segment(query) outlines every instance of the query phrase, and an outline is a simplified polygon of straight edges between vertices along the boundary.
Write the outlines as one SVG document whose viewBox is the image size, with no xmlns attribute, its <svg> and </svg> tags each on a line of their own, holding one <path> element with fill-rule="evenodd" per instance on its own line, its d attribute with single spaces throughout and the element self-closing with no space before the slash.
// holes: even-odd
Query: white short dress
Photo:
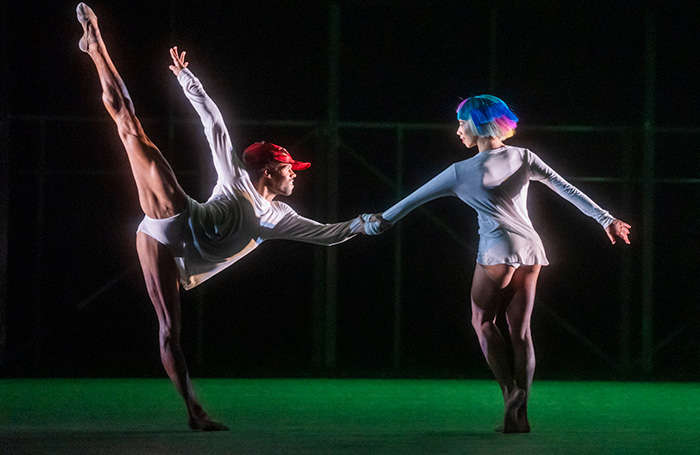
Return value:
<svg viewBox="0 0 700 455">
<path fill-rule="evenodd" d="M 477 262 L 484 265 L 507 264 L 517 267 L 521 265 L 548 265 L 548 260 L 540 237 L 534 229 L 527 210 L 527 196 L 530 180 L 539 181 L 573 204 L 585 214 L 593 218 L 605 228 L 615 219 L 610 214 L 601 208 L 587 196 L 560 176 L 528 149 L 510 146 L 505 146 L 482 152 L 466 160 L 455 163 L 427 183 L 383 213 L 383 218 L 394 224 L 415 208 L 431 200 L 446 196 L 456 196 L 477 211 L 480 238 L 477 258 Z"/>
</svg>

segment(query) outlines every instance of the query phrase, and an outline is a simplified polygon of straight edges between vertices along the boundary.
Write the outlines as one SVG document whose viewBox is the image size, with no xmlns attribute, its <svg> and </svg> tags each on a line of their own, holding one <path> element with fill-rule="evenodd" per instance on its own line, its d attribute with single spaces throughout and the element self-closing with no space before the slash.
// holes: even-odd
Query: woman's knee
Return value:
<svg viewBox="0 0 700 455">
<path fill-rule="evenodd" d="M 487 312 L 476 307 L 476 305 L 472 305 L 471 324 L 478 336 L 488 336 L 496 329 L 495 324 L 495 315 L 491 315 Z"/>
<path fill-rule="evenodd" d="M 525 324 L 521 324 L 515 325 L 509 323 L 509 332 L 512 343 L 515 344 L 527 345 L 532 343 L 531 329 L 530 328 L 529 323 Z"/>
</svg>

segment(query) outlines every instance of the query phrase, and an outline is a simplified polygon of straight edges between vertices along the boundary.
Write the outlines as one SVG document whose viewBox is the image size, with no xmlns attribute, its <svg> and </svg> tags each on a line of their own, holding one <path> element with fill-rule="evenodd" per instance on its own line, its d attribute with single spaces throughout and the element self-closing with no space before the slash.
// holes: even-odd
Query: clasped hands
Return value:
<svg viewBox="0 0 700 455">
<path fill-rule="evenodd" d="M 362 214 L 361 217 L 363 223 L 364 233 L 367 235 L 378 235 L 384 232 L 392 227 L 394 225 L 392 223 L 382 218 L 381 214 Z"/>
</svg>

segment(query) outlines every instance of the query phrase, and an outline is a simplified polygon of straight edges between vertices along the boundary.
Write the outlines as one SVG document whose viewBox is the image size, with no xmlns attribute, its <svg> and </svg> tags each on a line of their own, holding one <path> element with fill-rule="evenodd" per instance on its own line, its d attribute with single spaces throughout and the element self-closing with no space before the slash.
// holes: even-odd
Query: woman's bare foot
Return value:
<svg viewBox="0 0 700 455">
<path fill-rule="evenodd" d="M 531 430 L 527 414 L 527 399 L 524 404 L 520 407 L 517 414 L 518 428 L 520 433 L 529 433 Z"/>
<path fill-rule="evenodd" d="M 529 424 L 528 426 L 527 431 L 519 424 L 518 415 L 520 409 L 525 403 L 527 398 L 527 394 L 525 390 L 519 389 L 516 388 L 509 397 L 506 403 L 505 407 L 503 429 L 503 433 L 520 433 L 529 431 Z"/>
<path fill-rule="evenodd" d="M 205 414 L 203 416 L 197 417 L 190 416 L 188 421 L 188 425 L 192 430 L 199 431 L 229 431 L 229 428 L 225 425 L 221 423 L 213 421 Z"/>
</svg>

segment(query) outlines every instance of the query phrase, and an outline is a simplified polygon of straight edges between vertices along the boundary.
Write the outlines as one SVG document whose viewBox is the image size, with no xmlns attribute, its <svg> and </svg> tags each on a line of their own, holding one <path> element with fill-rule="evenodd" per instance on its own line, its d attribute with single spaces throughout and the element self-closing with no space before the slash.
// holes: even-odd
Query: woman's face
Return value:
<svg viewBox="0 0 700 455">
<path fill-rule="evenodd" d="M 460 138 L 466 147 L 469 148 L 473 147 L 477 144 L 477 140 L 476 136 L 472 133 L 470 128 L 468 122 L 464 120 L 459 120 L 459 126 L 457 130 L 457 134 Z"/>
</svg>

